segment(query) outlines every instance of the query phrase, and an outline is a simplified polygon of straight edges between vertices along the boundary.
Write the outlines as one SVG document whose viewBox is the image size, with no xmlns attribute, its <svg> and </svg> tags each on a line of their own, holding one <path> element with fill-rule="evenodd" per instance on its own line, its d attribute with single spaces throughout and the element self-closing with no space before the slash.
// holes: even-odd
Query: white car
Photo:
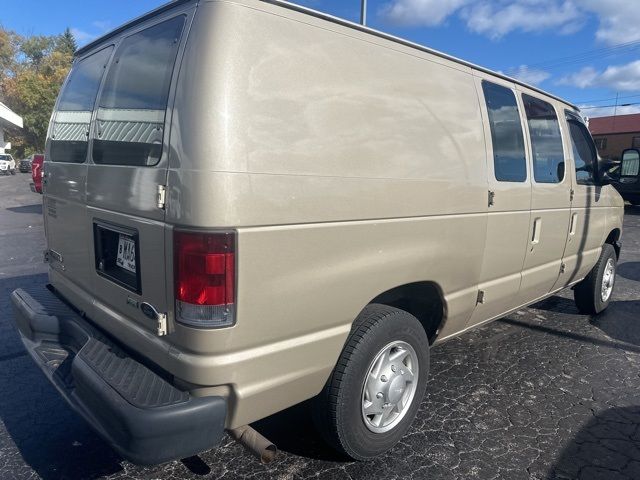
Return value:
<svg viewBox="0 0 640 480">
<path fill-rule="evenodd" d="M 10 173 L 11 175 L 15 175 L 16 163 L 12 156 L 8 154 L 0 154 L 0 173 L 7 175 Z"/>
</svg>

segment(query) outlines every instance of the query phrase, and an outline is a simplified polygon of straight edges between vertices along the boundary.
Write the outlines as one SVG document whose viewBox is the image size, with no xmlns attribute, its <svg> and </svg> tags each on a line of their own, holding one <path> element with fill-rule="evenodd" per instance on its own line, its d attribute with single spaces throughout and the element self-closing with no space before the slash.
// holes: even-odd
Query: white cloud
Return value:
<svg viewBox="0 0 640 480">
<path fill-rule="evenodd" d="M 571 34 L 581 29 L 590 14 L 598 17 L 599 25 L 595 37 L 602 42 L 610 45 L 640 40 L 640 7 L 637 0 L 388 0 L 381 10 L 381 15 L 387 20 L 400 25 L 421 25 L 430 27 L 440 25 L 454 14 L 464 20 L 471 31 L 497 39 L 515 31 L 531 32 L 552 31 L 561 34 Z"/>
<path fill-rule="evenodd" d="M 111 29 L 111 23 L 108 21 L 95 21 L 91 23 L 92 28 L 91 32 L 77 28 L 71 28 L 71 32 L 79 46 L 81 46 L 88 43 L 102 35 Z"/>
<path fill-rule="evenodd" d="M 494 39 L 498 39 L 513 31 L 536 32 L 552 29 L 556 29 L 558 33 L 566 34 L 575 32 L 581 27 L 584 20 L 584 15 L 572 1 L 542 0 L 511 0 L 498 2 L 478 1 L 463 10 L 462 15 L 471 31 L 482 34 Z"/>
<path fill-rule="evenodd" d="M 71 28 L 71 32 L 73 35 L 78 45 L 83 45 L 90 42 L 98 36 L 97 34 L 93 34 L 77 28 Z"/>
<path fill-rule="evenodd" d="M 595 107 L 591 105 L 580 105 L 581 113 L 584 117 L 594 118 L 606 116 L 619 115 L 635 114 L 640 113 L 640 105 L 618 106 L 617 109 L 614 107 Z"/>
<path fill-rule="evenodd" d="M 640 23 L 640 6 L 637 0 L 583 0 L 583 8 L 587 9 L 598 15 L 600 22 L 599 27 L 596 33 L 596 37 L 603 42 L 610 45 L 631 42 L 640 40 L 640 28 L 637 27 Z"/>
<path fill-rule="evenodd" d="M 539 69 L 532 68 L 526 65 L 522 65 L 511 71 L 507 72 L 509 76 L 518 79 L 525 83 L 533 85 L 538 85 L 551 77 L 551 74 L 543 70 Z"/>
<path fill-rule="evenodd" d="M 579 71 L 565 76 L 559 79 L 557 83 L 560 85 L 567 85 L 577 87 L 583 89 L 587 88 L 600 87 L 607 88 L 613 91 L 622 91 L 627 92 L 636 91 L 640 91 L 640 59 L 626 64 L 609 66 L 603 71 L 599 71 L 591 67 L 586 67 Z"/>
<path fill-rule="evenodd" d="M 382 8 L 381 14 L 389 21 L 395 24 L 406 25 L 414 25 L 435 26 L 441 24 L 448 17 L 464 5 L 469 3 L 474 0 L 394 0 Z"/>
</svg>

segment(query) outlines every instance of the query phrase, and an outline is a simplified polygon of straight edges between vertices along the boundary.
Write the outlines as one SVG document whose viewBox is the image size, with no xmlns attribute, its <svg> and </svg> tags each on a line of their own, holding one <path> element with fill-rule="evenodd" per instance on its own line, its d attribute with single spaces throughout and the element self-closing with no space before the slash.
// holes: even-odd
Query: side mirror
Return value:
<svg viewBox="0 0 640 480">
<path fill-rule="evenodd" d="M 598 184 L 602 186 L 608 185 L 612 183 L 615 179 L 609 174 L 609 170 L 611 170 L 614 166 L 619 165 L 620 162 L 613 160 L 609 158 L 598 158 L 597 178 Z"/>
<path fill-rule="evenodd" d="M 628 149 L 623 151 L 620 172 L 620 177 L 637 177 L 640 172 L 640 150 L 636 149 Z"/>
</svg>

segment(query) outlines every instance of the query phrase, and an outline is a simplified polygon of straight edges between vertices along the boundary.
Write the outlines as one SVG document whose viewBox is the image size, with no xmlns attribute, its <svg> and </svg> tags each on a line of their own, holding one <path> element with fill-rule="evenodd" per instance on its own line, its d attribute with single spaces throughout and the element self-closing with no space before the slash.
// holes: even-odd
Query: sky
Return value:
<svg viewBox="0 0 640 480">
<path fill-rule="evenodd" d="M 368 26 L 427 46 L 485 67 L 517 77 L 579 105 L 586 116 L 594 117 L 612 114 L 640 113 L 640 0 L 368 0 Z M 81 45 L 162 4 L 165 0 L 57 0 L 0 0 L 0 25 L 24 35 L 57 34 L 69 26 Z M 359 21 L 360 0 L 294 0 L 299 4 L 353 21 Z"/>
</svg>

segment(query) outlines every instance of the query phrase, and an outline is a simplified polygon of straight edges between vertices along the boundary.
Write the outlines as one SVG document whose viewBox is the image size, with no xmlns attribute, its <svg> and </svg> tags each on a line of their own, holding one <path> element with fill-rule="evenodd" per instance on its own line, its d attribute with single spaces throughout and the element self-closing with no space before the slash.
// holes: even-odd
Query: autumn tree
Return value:
<svg viewBox="0 0 640 480">
<path fill-rule="evenodd" d="M 47 128 L 57 95 L 70 67 L 76 47 L 75 40 L 69 29 L 57 36 L 43 36 L 21 37 L 12 32 L 0 29 L 0 94 L 3 100 L 10 108 L 23 117 L 24 129 L 8 132 L 13 145 L 13 153 L 18 157 L 26 156 L 32 153 L 44 151 Z"/>
</svg>

